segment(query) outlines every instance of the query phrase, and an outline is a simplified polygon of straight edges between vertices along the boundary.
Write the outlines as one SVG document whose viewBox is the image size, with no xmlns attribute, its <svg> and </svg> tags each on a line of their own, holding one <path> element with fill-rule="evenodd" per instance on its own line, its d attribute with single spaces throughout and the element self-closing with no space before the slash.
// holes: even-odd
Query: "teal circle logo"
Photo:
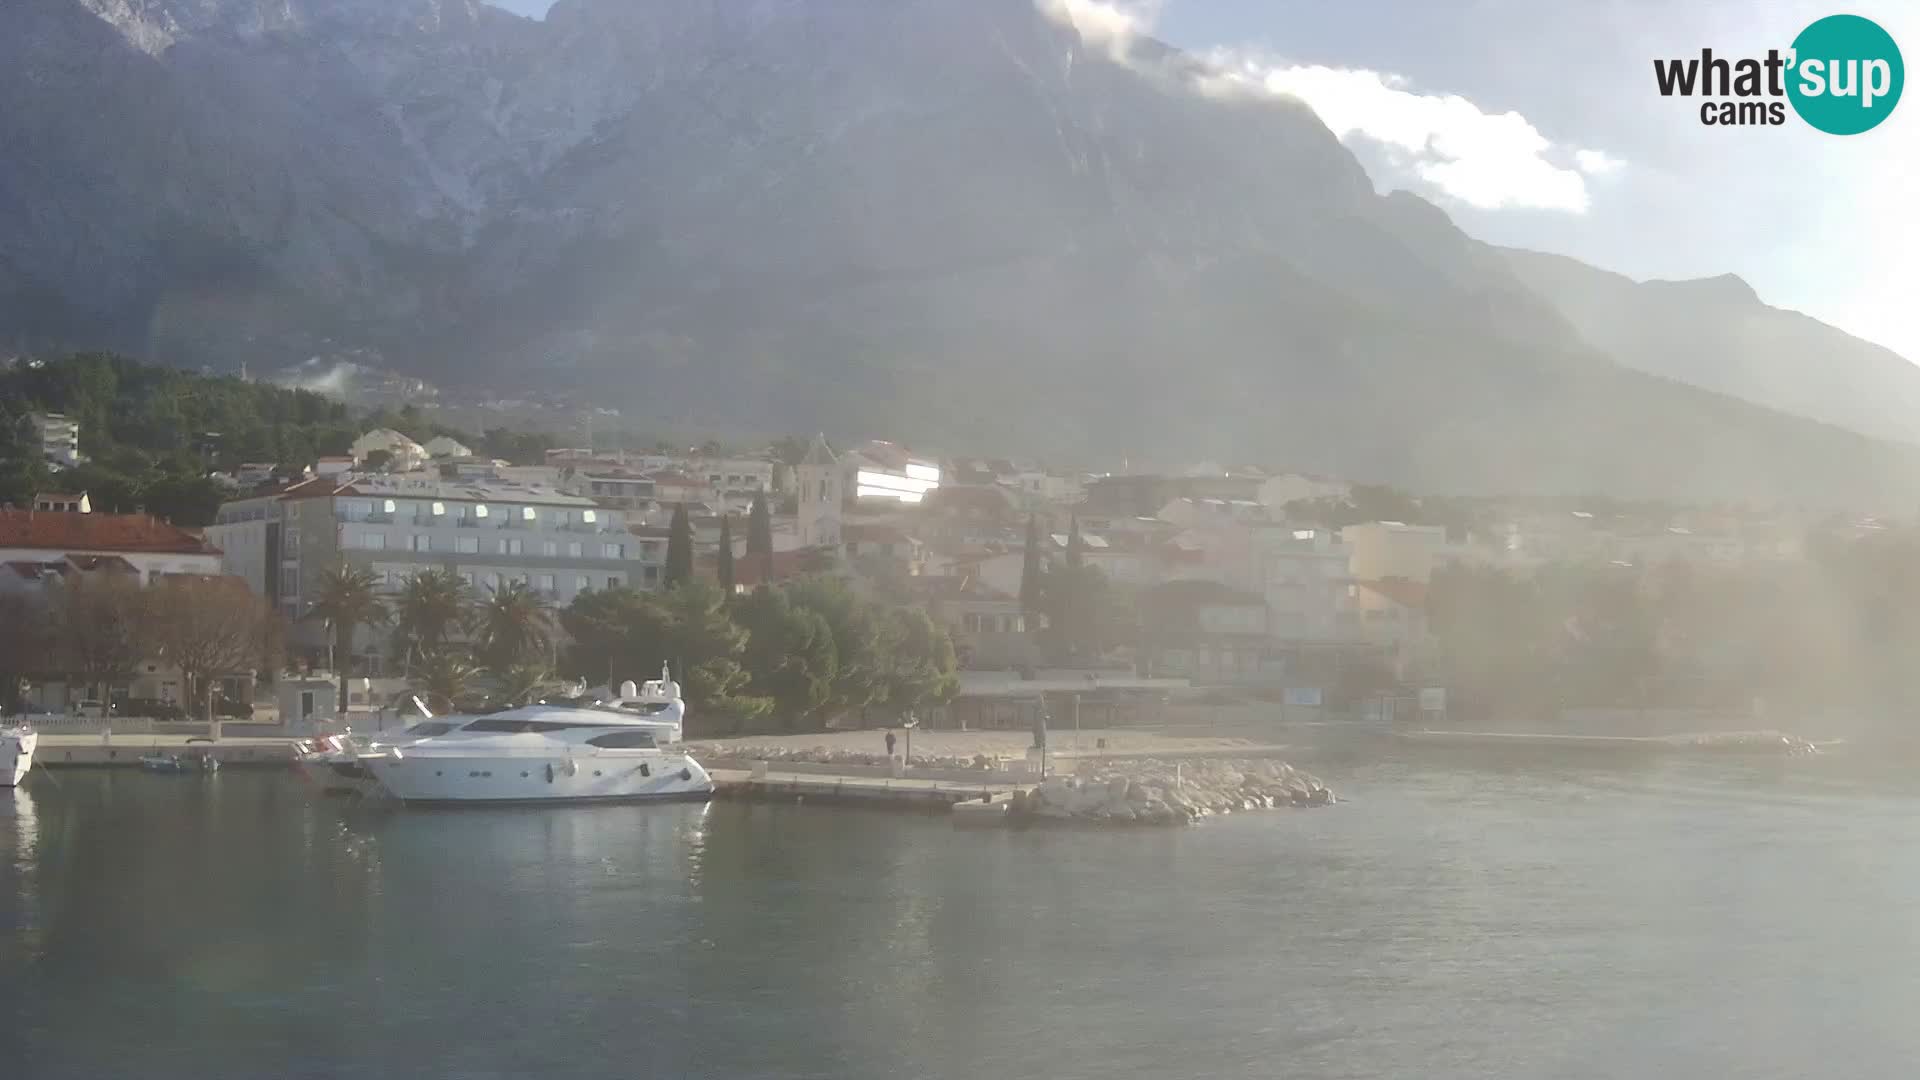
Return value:
<svg viewBox="0 0 1920 1080">
<path fill-rule="evenodd" d="M 1804 29 L 1792 43 L 1794 57 L 1786 91 L 1795 112 L 1812 127 L 1831 134 L 1850 135 L 1869 131 L 1887 117 L 1899 100 L 1904 82 L 1904 67 L 1899 49 L 1889 34 L 1873 21 L 1856 15 L 1834 15 L 1817 20 Z"/>
</svg>

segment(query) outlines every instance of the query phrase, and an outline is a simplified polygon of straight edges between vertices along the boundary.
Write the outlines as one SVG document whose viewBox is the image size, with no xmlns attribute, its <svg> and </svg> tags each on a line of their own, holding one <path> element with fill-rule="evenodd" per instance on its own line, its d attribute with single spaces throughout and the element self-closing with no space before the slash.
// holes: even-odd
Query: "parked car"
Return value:
<svg viewBox="0 0 1920 1080">
<path fill-rule="evenodd" d="M 163 721 L 180 721 L 189 719 L 187 713 L 179 704 L 161 699 L 141 698 L 131 698 L 120 705 L 117 710 L 118 715 L 147 718 Z"/>
<path fill-rule="evenodd" d="M 221 695 L 215 699 L 214 708 L 215 715 L 224 719 L 251 719 L 253 715 L 253 709 L 251 704 L 225 695 Z"/>
<path fill-rule="evenodd" d="M 83 699 L 76 704 L 73 711 L 75 715 L 86 718 L 104 718 L 110 716 L 117 715 L 119 711 L 117 703 L 105 703 L 96 699 Z"/>
</svg>

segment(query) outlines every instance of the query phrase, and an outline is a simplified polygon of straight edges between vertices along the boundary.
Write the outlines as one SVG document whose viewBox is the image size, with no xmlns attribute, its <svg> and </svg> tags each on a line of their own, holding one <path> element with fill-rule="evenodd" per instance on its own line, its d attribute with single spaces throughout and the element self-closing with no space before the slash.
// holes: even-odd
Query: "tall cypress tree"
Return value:
<svg viewBox="0 0 1920 1080">
<path fill-rule="evenodd" d="M 1030 515 L 1026 535 L 1026 540 L 1019 594 L 1021 612 L 1030 616 L 1039 610 L 1044 570 L 1036 515 Z"/>
<path fill-rule="evenodd" d="M 770 556 L 773 550 L 770 515 L 765 493 L 757 490 L 752 501 L 749 517 L 745 553 L 750 556 L 757 555 Z"/>
<path fill-rule="evenodd" d="M 1084 542 L 1077 521 L 1077 513 L 1070 518 L 1070 527 L 1066 555 L 1066 563 L 1069 569 L 1078 570 L 1084 562 Z"/>
<path fill-rule="evenodd" d="M 719 547 L 717 559 L 717 578 L 722 591 L 731 599 L 735 588 L 735 572 L 729 514 L 723 514 L 719 539 Z"/>
<path fill-rule="evenodd" d="M 672 588 L 691 579 L 693 571 L 693 541 L 691 525 L 686 506 L 682 503 L 677 505 L 671 521 L 664 573 L 664 583 L 667 588 Z"/>
</svg>

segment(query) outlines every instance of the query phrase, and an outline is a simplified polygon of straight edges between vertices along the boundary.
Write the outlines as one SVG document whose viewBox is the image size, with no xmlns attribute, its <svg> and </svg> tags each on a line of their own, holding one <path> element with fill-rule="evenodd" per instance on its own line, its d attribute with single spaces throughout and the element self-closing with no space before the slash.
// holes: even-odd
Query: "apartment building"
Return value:
<svg viewBox="0 0 1920 1080">
<path fill-rule="evenodd" d="M 207 534 L 225 553 L 226 572 L 242 577 L 291 619 L 298 620 L 314 597 L 322 573 L 342 563 L 372 571 L 388 589 L 397 591 L 412 574 L 431 568 L 454 569 L 479 597 L 514 582 L 529 586 L 557 607 L 585 591 L 623 585 L 645 589 L 658 587 L 664 561 L 664 544 L 649 543 L 629 533 L 626 513 L 543 485 L 504 482 L 459 482 L 417 473 L 386 476 L 352 475 L 309 480 L 274 493 L 225 503 Z M 312 628 L 296 624 L 296 639 L 317 637 Z"/>
</svg>

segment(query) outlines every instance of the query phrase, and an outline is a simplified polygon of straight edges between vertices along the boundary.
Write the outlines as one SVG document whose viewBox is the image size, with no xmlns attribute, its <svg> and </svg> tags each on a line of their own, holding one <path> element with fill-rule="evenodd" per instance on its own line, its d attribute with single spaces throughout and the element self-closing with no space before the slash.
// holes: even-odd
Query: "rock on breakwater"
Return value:
<svg viewBox="0 0 1920 1080">
<path fill-rule="evenodd" d="M 1337 798 L 1319 779 L 1280 761 L 1269 760 L 1206 760 L 1175 762 L 1152 758 L 1100 764 L 1091 775 L 1046 780 L 1030 791 L 1016 795 L 1008 811 L 1015 819 L 1073 821 L 1113 824 L 1173 825 L 1190 823 L 1211 814 L 1280 807 L 1311 807 L 1331 805 Z"/>
</svg>

